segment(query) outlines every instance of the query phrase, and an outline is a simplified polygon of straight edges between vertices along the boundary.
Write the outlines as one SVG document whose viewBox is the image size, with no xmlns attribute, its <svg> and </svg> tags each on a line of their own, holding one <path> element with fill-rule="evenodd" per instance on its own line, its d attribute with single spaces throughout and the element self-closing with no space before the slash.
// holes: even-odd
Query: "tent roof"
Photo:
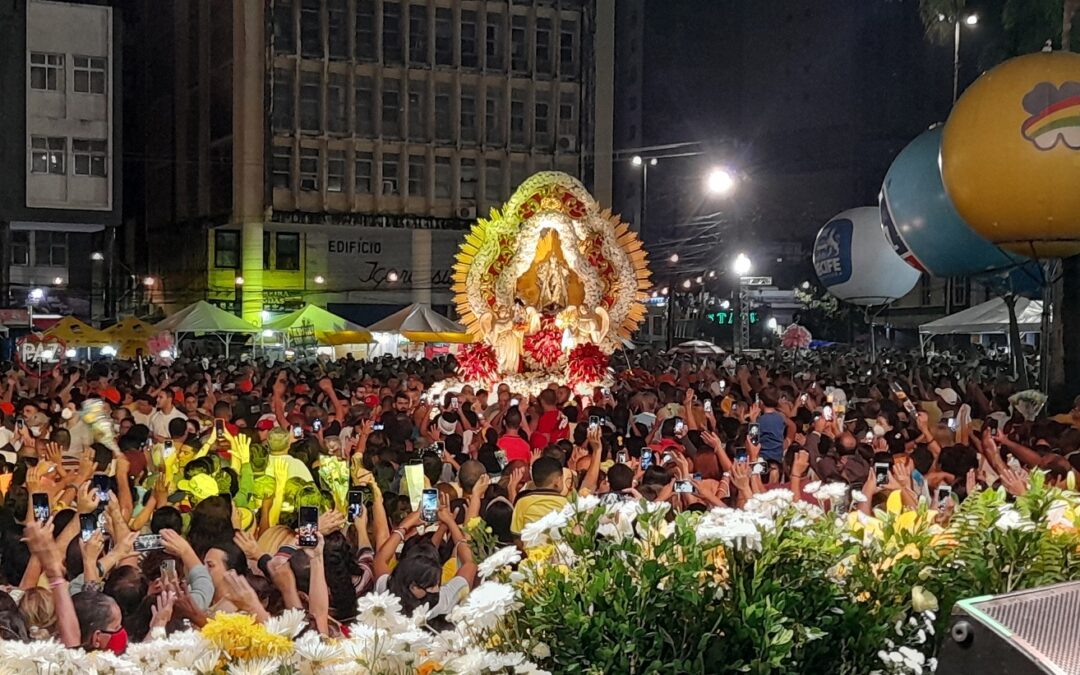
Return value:
<svg viewBox="0 0 1080 675">
<path fill-rule="evenodd" d="M 465 327 L 435 312 L 429 305 L 417 303 L 409 306 L 370 326 L 368 330 L 374 332 L 399 333 L 410 340 L 418 342 L 471 342 L 472 340 Z"/>
<path fill-rule="evenodd" d="M 256 333 L 259 329 L 240 318 L 205 301 L 200 300 L 174 314 L 154 326 L 159 331 L 169 331 L 176 333 Z"/>
<path fill-rule="evenodd" d="M 144 341 L 157 334 L 161 331 L 150 324 L 136 317 L 126 317 L 103 331 L 114 340 L 121 341 Z"/>
<path fill-rule="evenodd" d="M 928 335 L 998 333 L 1007 333 L 1009 329 L 1008 310 L 1003 299 L 995 298 L 981 304 L 931 322 L 921 325 L 919 329 L 921 334 Z M 1042 301 L 1019 298 L 1016 302 L 1016 312 L 1020 332 L 1025 333 L 1039 332 L 1041 328 L 1042 314 Z"/>
<path fill-rule="evenodd" d="M 370 333 L 362 327 L 315 305 L 309 304 L 300 309 L 263 324 L 263 329 L 285 332 L 309 324 L 319 340 L 331 344 L 363 343 L 372 341 Z"/>
<path fill-rule="evenodd" d="M 111 338 L 108 334 L 87 324 L 72 316 L 68 315 L 63 317 L 47 330 L 45 334 L 62 340 L 67 347 L 75 348 L 94 347 L 102 347 L 110 344 Z"/>
</svg>

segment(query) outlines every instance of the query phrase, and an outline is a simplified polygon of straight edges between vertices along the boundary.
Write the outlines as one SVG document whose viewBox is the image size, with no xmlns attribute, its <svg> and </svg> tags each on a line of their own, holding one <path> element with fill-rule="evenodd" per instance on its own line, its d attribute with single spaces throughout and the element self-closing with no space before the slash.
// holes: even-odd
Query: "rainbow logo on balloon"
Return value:
<svg viewBox="0 0 1080 675">
<path fill-rule="evenodd" d="M 1080 150 L 1080 82 L 1069 81 L 1058 88 L 1047 82 L 1040 83 L 1023 98 L 1023 108 L 1032 116 L 1022 124 L 1022 135 L 1042 151 L 1049 151 L 1061 143 L 1074 150 Z"/>
</svg>

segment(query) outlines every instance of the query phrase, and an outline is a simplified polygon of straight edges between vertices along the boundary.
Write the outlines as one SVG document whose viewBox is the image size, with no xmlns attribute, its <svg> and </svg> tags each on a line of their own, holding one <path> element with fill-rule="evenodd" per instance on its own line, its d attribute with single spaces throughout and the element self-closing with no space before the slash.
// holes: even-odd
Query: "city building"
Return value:
<svg viewBox="0 0 1080 675">
<path fill-rule="evenodd" d="M 48 0 L 14 0 L 0 3 L 0 79 L 4 84 L 4 95 L 0 97 L 0 252 L 0 302 L 6 307 L 25 307 L 32 302 L 40 312 L 53 311 L 99 321 L 106 316 L 111 302 L 112 241 L 121 219 L 121 165 L 120 26 L 118 13 L 107 1 L 59 2 Z"/>
<path fill-rule="evenodd" d="M 463 230 L 506 200 L 515 186 L 535 171 L 554 169 L 578 175 L 602 202 L 610 203 L 614 50 L 614 0 L 483 1 L 466 0 L 238 0 L 225 12 L 209 0 L 175 0 L 164 10 L 150 0 L 128 0 L 142 8 L 138 52 L 145 55 L 130 101 L 144 112 L 139 165 L 146 173 L 131 202 L 144 210 L 146 234 L 141 243 L 156 279 L 154 301 L 168 310 L 201 298 L 240 312 L 249 321 L 313 301 L 365 325 L 409 301 L 449 305 L 450 267 Z"/>
</svg>

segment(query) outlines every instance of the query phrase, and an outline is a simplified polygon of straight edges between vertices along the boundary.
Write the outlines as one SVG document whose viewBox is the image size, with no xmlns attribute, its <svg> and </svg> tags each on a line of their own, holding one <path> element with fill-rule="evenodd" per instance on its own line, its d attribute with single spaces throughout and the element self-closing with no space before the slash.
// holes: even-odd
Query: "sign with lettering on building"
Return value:
<svg viewBox="0 0 1080 675">
<path fill-rule="evenodd" d="M 466 232 L 453 230 L 414 230 L 399 228 L 346 227 L 324 227 L 308 229 L 307 240 L 309 260 L 313 254 L 325 260 L 327 291 L 359 291 L 424 288 L 447 293 L 452 282 L 452 269 L 458 245 Z"/>
</svg>

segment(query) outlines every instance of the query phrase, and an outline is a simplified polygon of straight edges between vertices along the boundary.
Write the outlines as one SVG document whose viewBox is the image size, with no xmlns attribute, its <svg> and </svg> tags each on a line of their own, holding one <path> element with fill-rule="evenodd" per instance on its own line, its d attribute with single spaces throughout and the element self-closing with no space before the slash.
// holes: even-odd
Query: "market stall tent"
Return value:
<svg viewBox="0 0 1080 675">
<path fill-rule="evenodd" d="M 366 329 L 315 305 L 307 304 L 303 308 L 263 324 L 263 330 L 271 330 L 276 332 L 287 333 L 292 330 L 310 327 L 319 343 L 333 346 L 351 344 L 363 344 L 373 342 L 371 333 Z"/>
<path fill-rule="evenodd" d="M 106 333 L 87 324 L 70 315 L 62 318 L 45 332 L 46 336 L 58 339 L 71 349 L 86 348 L 99 348 L 109 345 L 111 338 Z"/>
<path fill-rule="evenodd" d="M 223 341 L 227 356 L 232 336 L 239 334 L 253 334 L 259 332 L 259 329 L 240 318 L 205 301 L 200 300 L 156 324 L 154 328 L 159 331 L 168 331 L 174 333 L 178 343 L 185 334 L 204 335 L 202 334 L 213 334 Z"/>
<path fill-rule="evenodd" d="M 1003 299 L 995 298 L 986 302 L 920 326 L 920 336 L 1008 333 L 1009 327 L 1008 309 Z M 1017 319 L 1021 333 L 1040 333 L 1042 317 L 1042 301 L 1017 298 L 1016 303 Z"/>
<path fill-rule="evenodd" d="M 135 358 L 137 349 L 143 349 L 145 353 L 149 353 L 149 340 L 161 332 L 152 325 L 136 317 L 126 317 L 104 331 L 110 338 L 119 358 Z"/>
<path fill-rule="evenodd" d="M 429 305 L 417 303 L 407 307 L 372 325 L 368 330 L 372 333 L 398 333 L 410 341 L 417 342 L 468 343 L 472 342 L 472 338 L 463 326 L 435 312 Z"/>
</svg>

